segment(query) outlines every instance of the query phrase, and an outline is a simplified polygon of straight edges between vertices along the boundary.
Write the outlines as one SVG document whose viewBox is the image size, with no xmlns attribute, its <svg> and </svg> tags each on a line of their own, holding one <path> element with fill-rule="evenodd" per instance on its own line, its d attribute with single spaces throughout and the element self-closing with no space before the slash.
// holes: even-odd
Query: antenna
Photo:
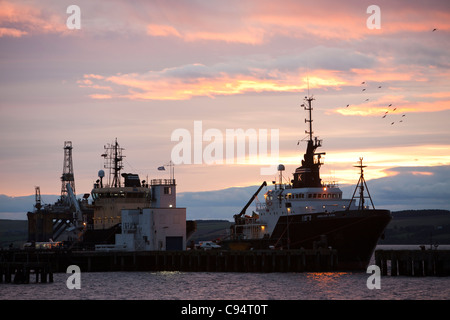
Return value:
<svg viewBox="0 0 450 320">
<path fill-rule="evenodd" d="M 308 97 L 310 96 L 310 92 L 309 81 L 309 73 L 307 76 L 307 83 Z"/>
<path fill-rule="evenodd" d="M 175 166 L 173 162 L 170 160 L 168 165 L 167 165 L 169 168 L 170 180 L 172 180 L 173 184 L 175 179 L 174 176 L 174 166 Z"/>
</svg>

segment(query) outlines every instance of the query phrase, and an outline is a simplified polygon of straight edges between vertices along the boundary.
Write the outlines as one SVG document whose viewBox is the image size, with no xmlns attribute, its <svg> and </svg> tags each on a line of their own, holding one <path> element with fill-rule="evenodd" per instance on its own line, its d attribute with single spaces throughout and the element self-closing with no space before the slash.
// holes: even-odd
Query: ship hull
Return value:
<svg viewBox="0 0 450 320">
<path fill-rule="evenodd" d="M 251 239 L 235 241 L 231 240 L 225 245 L 231 249 L 238 247 L 243 248 L 266 249 L 272 246 L 276 248 L 291 249 L 312 249 L 322 247 L 330 247 L 337 250 L 338 256 L 338 270 L 360 271 L 366 270 L 377 243 L 391 219 L 390 210 L 348 210 L 330 213 L 318 213 L 310 215 L 293 215 L 280 217 L 270 237 L 265 239 Z"/>
</svg>

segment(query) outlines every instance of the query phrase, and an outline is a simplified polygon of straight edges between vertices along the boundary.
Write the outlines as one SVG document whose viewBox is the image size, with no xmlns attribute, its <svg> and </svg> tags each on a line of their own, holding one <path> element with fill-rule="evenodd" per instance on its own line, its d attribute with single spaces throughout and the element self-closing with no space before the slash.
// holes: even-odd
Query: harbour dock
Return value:
<svg viewBox="0 0 450 320">
<path fill-rule="evenodd" d="M 450 276 L 450 250 L 375 250 L 375 264 L 380 267 L 381 275 L 384 276 L 413 276 L 417 277 L 430 276 Z"/>
<path fill-rule="evenodd" d="M 321 248 L 316 250 L 262 250 L 242 251 L 220 250 L 156 251 L 137 251 L 133 252 L 121 251 L 77 251 L 71 252 L 55 250 L 51 251 L 30 251 L 24 250 L 0 252 L 1 260 L 10 263 L 45 263 L 51 268 L 52 272 L 66 272 L 68 266 L 73 265 L 79 266 L 82 272 L 138 271 L 173 271 L 196 272 L 318 272 L 334 271 L 337 269 L 338 257 L 336 250 Z"/>
<path fill-rule="evenodd" d="M 35 283 L 53 283 L 53 271 L 50 263 L 46 262 L 41 263 L 37 262 L 32 263 L 14 262 L 2 262 L 0 265 L 0 283 L 5 283 L 24 284 L 33 283 L 32 278 L 34 275 Z"/>
</svg>

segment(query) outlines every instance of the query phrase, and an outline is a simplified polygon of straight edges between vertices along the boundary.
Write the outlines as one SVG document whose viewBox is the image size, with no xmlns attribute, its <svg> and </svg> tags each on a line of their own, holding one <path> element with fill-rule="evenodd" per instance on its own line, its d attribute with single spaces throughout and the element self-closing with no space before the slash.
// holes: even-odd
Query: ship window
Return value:
<svg viewBox="0 0 450 320">
<path fill-rule="evenodd" d="M 164 187 L 164 194 L 170 194 L 168 195 L 172 194 L 171 191 L 171 187 Z"/>
<path fill-rule="evenodd" d="M 317 194 L 313 194 L 313 198 L 316 198 L 317 196 Z"/>
<path fill-rule="evenodd" d="M 312 194 L 308 194 L 308 198 L 312 198 Z"/>
<path fill-rule="evenodd" d="M 319 194 L 317 196 L 318 198 L 322 198 L 320 197 L 323 195 Z"/>
</svg>

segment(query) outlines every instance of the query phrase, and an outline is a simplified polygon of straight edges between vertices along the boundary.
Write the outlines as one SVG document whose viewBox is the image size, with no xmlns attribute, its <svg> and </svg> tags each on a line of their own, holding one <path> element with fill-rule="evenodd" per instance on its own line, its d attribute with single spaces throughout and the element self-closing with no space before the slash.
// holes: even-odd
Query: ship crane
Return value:
<svg viewBox="0 0 450 320">
<path fill-rule="evenodd" d="M 252 196 L 245 206 L 243 208 L 239 214 L 234 215 L 234 217 L 236 224 L 242 224 L 238 222 L 241 221 L 242 217 L 245 213 L 247 209 L 257 196 L 263 187 L 267 186 L 267 182 L 265 180 L 258 189 Z"/>
<path fill-rule="evenodd" d="M 86 223 L 87 222 L 83 220 L 83 214 L 80 208 L 79 204 L 71 187 L 70 183 L 66 183 L 68 184 L 66 186 L 70 201 L 71 201 L 75 209 L 75 211 L 73 215 L 73 223 L 75 227 L 75 232 L 77 232 L 77 239 L 80 240 L 85 230 Z"/>
</svg>

